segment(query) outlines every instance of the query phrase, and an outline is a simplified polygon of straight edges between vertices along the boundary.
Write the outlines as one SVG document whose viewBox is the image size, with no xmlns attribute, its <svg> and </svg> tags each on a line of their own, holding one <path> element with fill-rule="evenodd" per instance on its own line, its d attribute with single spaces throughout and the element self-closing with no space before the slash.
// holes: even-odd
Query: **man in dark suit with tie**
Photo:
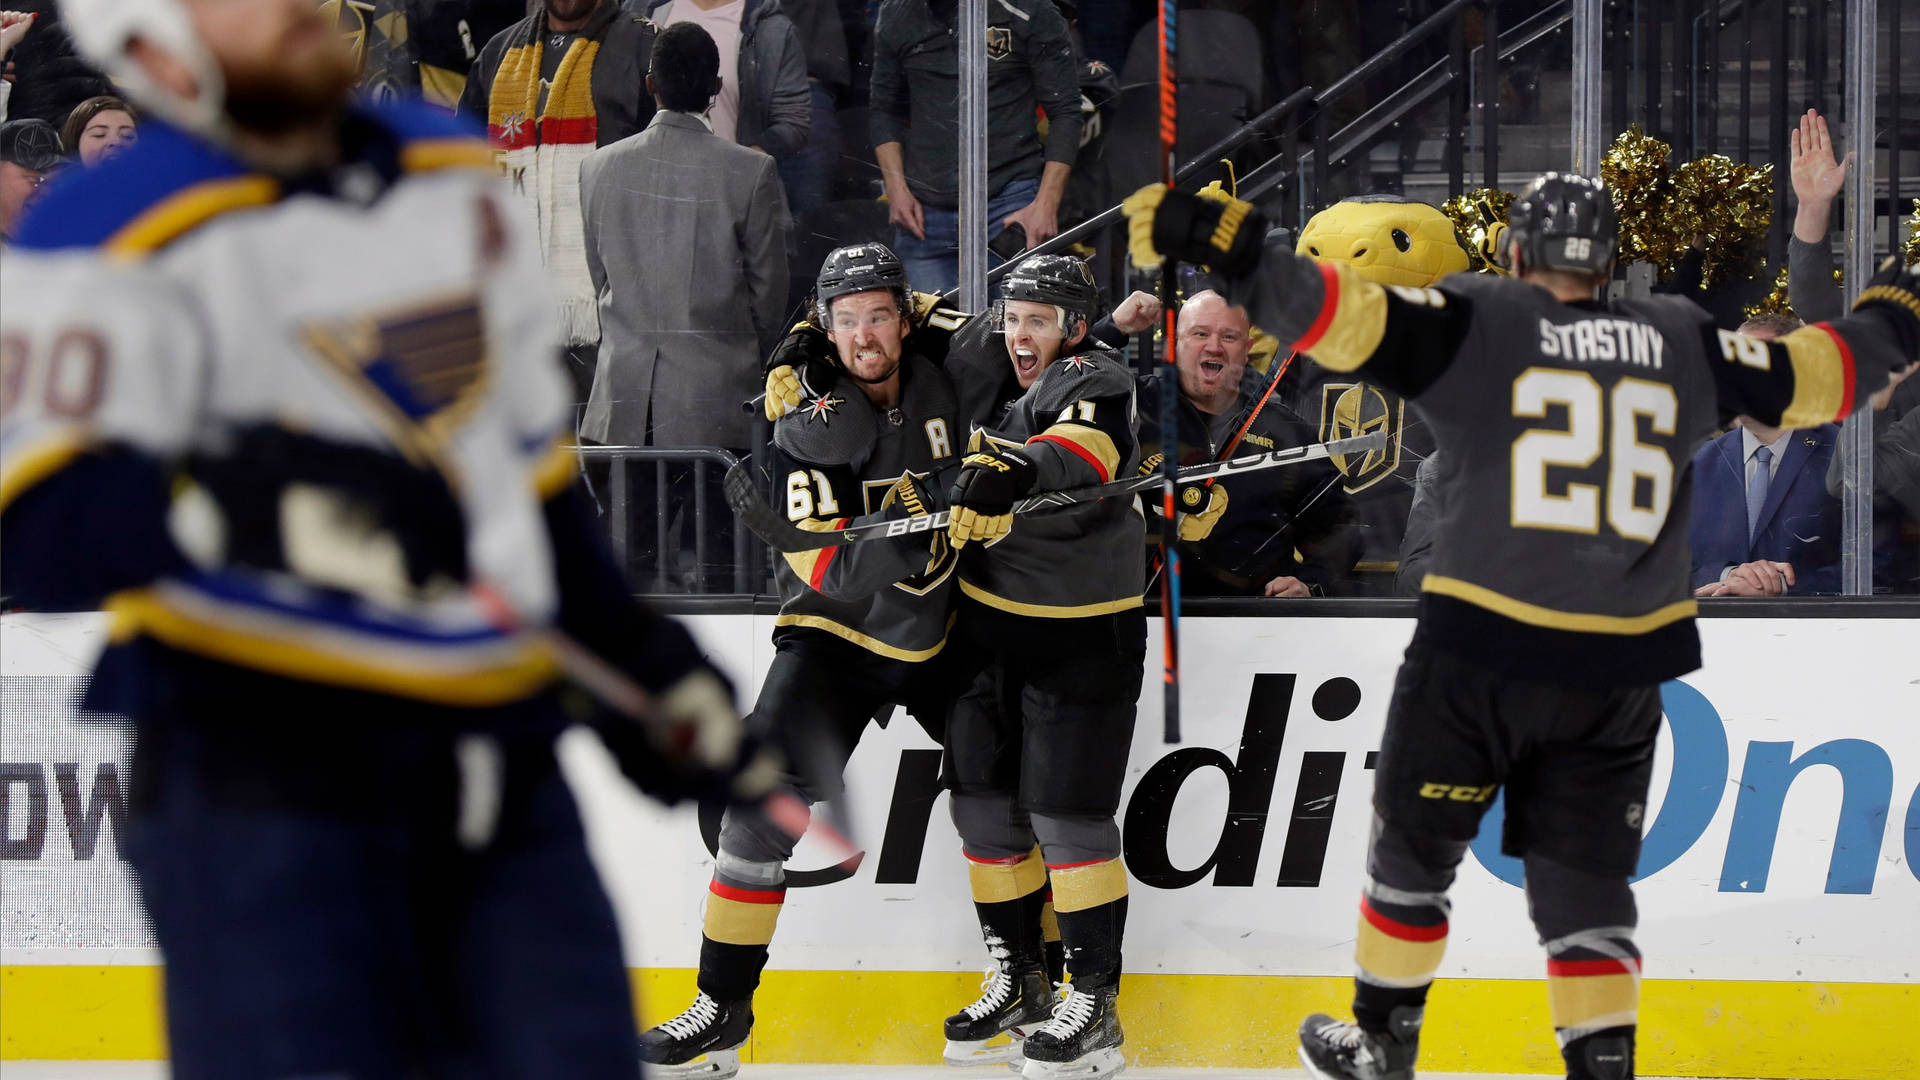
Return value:
<svg viewBox="0 0 1920 1080">
<path fill-rule="evenodd" d="M 1788 433 L 1741 416 L 1734 429 L 1701 447 L 1694 457 L 1695 490 L 1689 533 L 1696 596 L 1765 596 L 1834 594 L 1840 592 L 1841 504 L 1825 491 L 1824 476 L 1835 451 L 1838 426 L 1830 424 Z M 1739 328 L 1745 334 L 1770 340 L 1802 325 L 1797 318 L 1762 315 Z"/>
</svg>

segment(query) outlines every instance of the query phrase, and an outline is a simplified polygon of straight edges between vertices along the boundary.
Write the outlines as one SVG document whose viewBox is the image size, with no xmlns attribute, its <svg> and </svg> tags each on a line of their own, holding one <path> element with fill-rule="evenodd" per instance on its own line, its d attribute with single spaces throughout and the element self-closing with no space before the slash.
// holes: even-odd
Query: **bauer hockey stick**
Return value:
<svg viewBox="0 0 1920 1080">
<path fill-rule="evenodd" d="M 751 468 L 745 461 L 730 468 L 724 478 L 725 497 L 743 525 L 771 547 L 786 555 L 855 543 L 944 531 L 951 517 L 948 510 L 920 516 L 865 523 L 830 531 L 811 531 L 794 526 L 760 496 Z M 1177 485 L 1224 478 L 1234 475 L 1381 449 L 1386 445 L 1387 433 L 1381 431 L 1355 437 L 1192 466 L 1176 471 Z M 1040 493 L 1016 502 L 1011 512 L 1019 514 L 1084 504 L 1098 499 L 1131 496 L 1162 485 L 1161 474 L 1148 474 L 1085 487 Z"/>
<path fill-rule="evenodd" d="M 1178 465 L 1178 373 L 1175 352 L 1176 326 L 1176 264 L 1170 257 L 1161 263 L 1160 291 L 1163 308 L 1162 361 L 1166 366 L 1161 380 L 1160 427 L 1170 446 L 1163 454 L 1159 475 L 1163 508 L 1160 524 L 1161 595 L 1164 650 L 1164 741 L 1169 745 L 1180 742 L 1179 646 L 1180 565 L 1176 516 L 1176 494 L 1180 479 Z M 1158 7 L 1159 54 L 1159 134 L 1162 178 L 1169 191 L 1175 186 L 1178 121 L 1176 70 L 1176 0 L 1160 0 Z"/>
</svg>

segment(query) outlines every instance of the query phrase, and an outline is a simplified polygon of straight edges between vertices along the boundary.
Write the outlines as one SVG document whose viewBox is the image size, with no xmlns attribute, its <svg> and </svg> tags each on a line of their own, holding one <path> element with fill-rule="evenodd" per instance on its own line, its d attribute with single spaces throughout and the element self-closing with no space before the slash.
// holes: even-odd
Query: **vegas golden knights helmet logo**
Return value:
<svg viewBox="0 0 1920 1080">
<path fill-rule="evenodd" d="M 996 61 L 1004 60 L 1011 56 L 1013 51 L 1013 33 L 1010 27 L 989 27 L 986 32 L 987 42 L 987 54 L 990 59 Z"/>
<path fill-rule="evenodd" d="M 1384 448 L 1359 455 L 1333 455 L 1333 463 L 1346 479 L 1345 490 L 1349 493 L 1357 493 L 1376 484 L 1393 473 L 1399 466 L 1406 408 L 1404 400 L 1370 384 L 1330 382 L 1321 386 L 1320 440 L 1331 441 L 1385 431 L 1389 436 Z"/>
</svg>

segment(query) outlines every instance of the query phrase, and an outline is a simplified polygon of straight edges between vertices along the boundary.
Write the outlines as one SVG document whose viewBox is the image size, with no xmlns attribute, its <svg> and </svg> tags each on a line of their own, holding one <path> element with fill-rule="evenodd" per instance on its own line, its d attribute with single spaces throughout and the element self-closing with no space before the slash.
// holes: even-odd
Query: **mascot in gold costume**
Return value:
<svg viewBox="0 0 1920 1080">
<path fill-rule="evenodd" d="M 1276 393 L 1289 408 L 1316 425 L 1323 442 L 1383 430 L 1390 434 L 1386 449 L 1336 460 L 1362 533 L 1361 551 L 1348 592 L 1363 595 L 1389 595 L 1419 463 L 1435 449 L 1432 434 L 1403 398 L 1382 387 L 1314 365 L 1309 354 L 1294 359 Z M 1361 196 L 1341 201 L 1312 217 L 1298 237 L 1296 252 L 1319 260 L 1346 263 L 1363 279 L 1383 285 L 1425 288 L 1448 274 L 1469 269 L 1470 260 L 1452 221 L 1434 206 L 1393 196 Z"/>
</svg>

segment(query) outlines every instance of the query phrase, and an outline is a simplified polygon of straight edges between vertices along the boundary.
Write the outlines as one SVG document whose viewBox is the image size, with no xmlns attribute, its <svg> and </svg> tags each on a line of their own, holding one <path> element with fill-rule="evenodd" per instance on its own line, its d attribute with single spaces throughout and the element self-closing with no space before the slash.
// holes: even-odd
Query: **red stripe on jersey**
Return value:
<svg viewBox="0 0 1920 1080">
<path fill-rule="evenodd" d="M 1606 958 L 1571 961 L 1549 960 L 1547 965 L 1549 977 L 1576 977 L 1636 974 L 1642 969 L 1639 958 L 1618 959 Z"/>
<path fill-rule="evenodd" d="M 1368 923 L 1387 936 L 1403 941 L 1430 942 L 1444 939 L 1448 934 L 1449 925 L 1446 921 L 1430 926 L 1416 926 L 1393 919 L 1374 908 L 1369 899 L 1363 895 L 1361 903 L 1361 914 Z"/>
<path fill-rule="evenodd" d="M 1047 434 L 1034 437 L 1027 442 L 1031 443 L 1044 441 L 1058 444 L 1066 448 L 1084 460 L 1093 467 L 1101 483 L 1107 482 L 1110 478 L 1107 468 L 1094 453 L 1075 442 L 1062 436 Z"/>
<path fill-rule="evenodd" d="M 1112 859 L 1096 859 L 1068 864 L 1046 864 L 1049 870 L 1064 870 L 1085 867 L 1113 861 Z"/>
<path fill-rule="evenodd" d="M 1855 360 L 1847 341 L 1827 321 L 1814 324 L 1820 329 L 1826 332 L 1835 344 L 1842 364 L 1842 375 L 1843 395 L 1838 414 L 1834 419 L 1836 423 L 1844 421 L 1853 411 L 1855 396 Z"/>
<path fill-rule="evenodd" d="M 1322 306 L 1314 321 L 1307 330 L 1291 347 L 1294 352 L 1308 352 L 1324 335 L 1329 328 L 1339 305 L 1340 293 L 1339 279 L 1334 264 L 1322 263 L 1317 266 L 1323 278 L 1325 295 Z"/>
<path fill-rule="evenodd" d="M 815 565 L 809 580 L 809 584 L 816 592 L 820 591 L 829 566 L 838 552 L 839 546 L 825 548 Z M 838 531 L 846 527 L 850 523 L 851 518 L 843 518 L 833 524 L 833 531 Z"/>
<path fill-rule="evenodd" d="M 785 890 L 750 890 L 731 886 L 713 879 L 710 883 L 710 892 L 714 895 L 737 902 L 751 904 L 776 905 L 784 903 Z"/>
</svg>

